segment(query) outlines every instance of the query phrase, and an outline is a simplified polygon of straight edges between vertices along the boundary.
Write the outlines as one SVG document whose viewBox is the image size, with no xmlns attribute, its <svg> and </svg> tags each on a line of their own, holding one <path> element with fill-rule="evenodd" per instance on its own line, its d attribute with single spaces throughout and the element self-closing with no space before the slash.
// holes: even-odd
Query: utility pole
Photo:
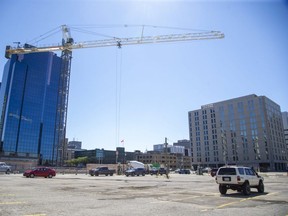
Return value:
<svg viewBox="0 0 288 216">
<path fill-rule="evenodd" d="M 165 159 L 166 173 L 166 178 L 169 179 L 169 175 L 168 172 L 169 174 L 169 169 L 167 160 L 168 152 L 167 145 L 168 147 L 167 139 L 165 136 L 165 144 L 164 142 L 165 150 Z"/>
</svg>

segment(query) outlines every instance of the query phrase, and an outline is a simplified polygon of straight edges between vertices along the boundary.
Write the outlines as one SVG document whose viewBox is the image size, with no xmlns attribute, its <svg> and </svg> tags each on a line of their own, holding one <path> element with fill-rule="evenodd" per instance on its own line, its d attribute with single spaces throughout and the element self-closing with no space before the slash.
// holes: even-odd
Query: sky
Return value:
<svg viewBox="0 0 288 216">
<path fill-rule="evenodd" d="M 167 34 L 218 30 L 225 34 L 225 38 L 220 40 L 207 40 L 130 46 L 97 48 L 73 50 L 67 125 L 67 136 L 69 140 L 82 141 L 82 148 L 87 149 L 103 148 L 109 150 L 124 146 L 127 151 L 142 150 L 140 151 L 152 150 L 154 144 L 163 144 L 166 136 L 169 144 L 185 139 L 189 139 L 188 112 L 199 108 L 203 105 L 252 94 L 266 96 L 281 106 L 281 111 L 288 111 L 288 1 L 267 0 L 241 1 L 178 1 L 174 0 L 136 1 L 108 0 L 104 1 L 90 0 L 0 0 L 0 51 L 0 77 L 2 77 L 4 66 L 7 61 L 4 56 L 6 45 L 16 45 L 12 42 L 26 43 L 36 38 L 42 38 L 36 45 L 60 43 L 62 38 L 61 32 L 44 39 L 44 34 L 65 24 L 71 27 L 71 35 L 76 42 L 104 39 L 103 35 L 118 37 L 142 37 L 142 25 L 163 26 L 170 28 L 154 28 L 144 27 L 143 36 Z M 97 35 L 83 34 L 79 29 L 97 32 Z"/>
</svg>

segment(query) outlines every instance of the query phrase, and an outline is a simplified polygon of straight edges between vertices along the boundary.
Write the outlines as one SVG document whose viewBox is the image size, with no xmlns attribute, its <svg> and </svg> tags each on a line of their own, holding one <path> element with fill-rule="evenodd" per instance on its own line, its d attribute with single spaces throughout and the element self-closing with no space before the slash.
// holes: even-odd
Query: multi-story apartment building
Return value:
<svg viewBox="0 0 288 216">
<path fill-rule="evenodd" d="M 1 140 L 0 147 L 0 157 L 19 159 L 24 158 L 37 160 L 39 164 L 54 164 L 64 151 L 59 152 L 60 146 L 60 138 L 63 144 L 65 141 L 61 131 L 56 129 L 61 127 L 62 122 L 58 121 L 61 114 L 59 95 L 59 86 L 62 78 L 61 73 L 61 69 L 62 59 L 49 51 L 44 53 L 34 53 L 22 55 L 18 54 L 12 55 L 6 64 L 4 70 L 0 95 L 0 136 Z"/>
<path fill-rule="evenodd" d="M 194 167 L 201 166 L 218 167 L 227 164 L 231 164 L 252 166 L 256 169 L 267 170 L 285 170 L 287 159 L 287 151 L 284 140 L 283 125 L 280 108 L 280 106 L 265 96 L 250 95 L 215 103 L 202 106 L 201 109 L 188 112 L 191 147 L 192 164 Z"/>
</svg>

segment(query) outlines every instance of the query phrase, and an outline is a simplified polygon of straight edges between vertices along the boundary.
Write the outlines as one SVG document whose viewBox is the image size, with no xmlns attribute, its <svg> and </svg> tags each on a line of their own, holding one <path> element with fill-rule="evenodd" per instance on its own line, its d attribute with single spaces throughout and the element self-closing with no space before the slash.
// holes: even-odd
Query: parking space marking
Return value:
<svg viewBox="0 0 288 216">
<path fill-rule="evenodd" d="M 232 202 L 220 205 L 221 206 L 217 206 L 217 208 L 221 208 L 231 205 L 242 202 L 255 199 L 256 200 L 260 198 L 257 196 L 253 197 L 249 197 L 244 199 L 242 199 L 239 201 Z M 270 193 L 265 196 L 271 195 L 274 195 L 280 192 L 273 192 L 275 193 Z"/>
<path fill-rule="evenodd" d="M 19 202 L 15 201 L 17 202 L 0 202 L 0 205 L 13 205 L 22 204 L 26 204 L 26 202 Z"/>
<path fill-rule="evenodd" d="M 209 209 L 205 209 L 201 210 L 201 212 L 207 212 L 208 210 Z"/>
<path fill-rule="evenodd" d="M 159 201 L 150 202 L 151 204 L 164 203 L 170 202 L 171 201 L 161 200 L 157 200 Z"/>
<path fill-rule="evenodd" d="M 246 201 L 248 200 L 255 199 L 255 197 L 251 197 L 249 198 L 242 199 L 238 201 L 237 201 L 224 204 L 223 204 L 219 206 L 217 206 L 217 208 L 221 208 L 231 205 Z"/>
<path fill-rule="evenodd" d="M 1 197 L 8 196 L 15 196 L 15 194 L 0 194 Z"/>
<path fill-rule="evenodd" d="M 231 205 L 238 203 L 240 202 L 231 202 L 229 203 L 223 204 L 219 206 L 217 206 L 217 210 L 219 208 L 221 208 Z"/>
<path fill-rule="evenodd" d="M 280 192 L 273 192 L 275 193 L 270 193 L 265 196 L 268 196 L 278 194 Z"/>
<path fill-rule="evenodd" d="M 189 197 L 178 199 L 172 199 L 171 202 L 176 202 L 186 200 L 197 198 L 202 196 L 189 196 Z"/>
<path fill-rule="evenodd" d="M 29 215 L 22 215 L 25 216 L 46 216 L 46 214 L 31 214 Z"/>
</svg>

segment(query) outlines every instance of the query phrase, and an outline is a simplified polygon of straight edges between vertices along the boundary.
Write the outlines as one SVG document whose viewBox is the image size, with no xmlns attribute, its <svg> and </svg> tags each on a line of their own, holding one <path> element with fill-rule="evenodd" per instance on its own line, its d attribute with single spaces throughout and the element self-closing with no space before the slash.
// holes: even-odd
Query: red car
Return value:
<svg viewBox="0 0 288 216">
<path fill-rule="evenodd" d="M 23 175 L 23 176 L 34 178 L 36 176 L 48 178 L 53 178 L 51 177 L 56 176 L 56 171 L 53 169 L 46 167 L 38 167 L 40 168 L 35 168 L 31 170 L 26 170 Z"/>
<path fill-rule="evenodd" d="M 218 170 L 218 168 L 213 168 L 212 170 L 211 168 L 210 174 L 213 178 L 216 174 Z"/>
</svg>

